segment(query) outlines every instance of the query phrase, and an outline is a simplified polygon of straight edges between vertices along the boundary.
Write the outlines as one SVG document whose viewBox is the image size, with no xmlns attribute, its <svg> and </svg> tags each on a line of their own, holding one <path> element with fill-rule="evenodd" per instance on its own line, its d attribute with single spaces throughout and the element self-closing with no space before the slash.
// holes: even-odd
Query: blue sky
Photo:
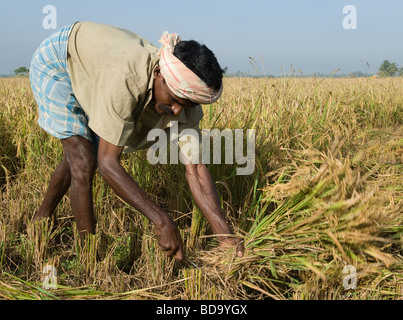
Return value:
<svg viewBox="0 0 403 320">
<path fill-rule="evenodd" d="M 76 21 L 91 21 L 110 24 L 130 30 L 143 36 L 158 46 L 158 40 L 162 31 L 177 32 L 183 40 L 193 39 L 205 44 L 214 51 L 222 67 L 228 67 L 228 72 L 238 71 L 256 73 L 250 62 L 249 57 L 253 57 L 258 63 L 258 72 L 280 75 L 289 73 L 291 64 L 295 70 L 300 69 L 307 75 L 316 72 L 329 73 L 340 68 L 341 74 L 356 71 L 375 73 L 385 58 L 403 67 L 403 0 L 285 0 L 281 1 L 259 0 L 205 0 L 201 1 L 185 0 L 156 0 L 152 1 L 122 0 L 107 1 L 103 0 L 18 0 L 8 1 L 0 0 L 0 74 L 7 74 L 21 66 L 29 67 L 31 56 L 42 40 L 54 31 L 43 29 L 42 22 L 46 15 L 42 12 L 45 5 L 53 5 L 57 10 L 57 29 Z M 343 28 L 343 8 L 347 5 L 355 5 L 357 12 L 357 30 L 347 30 Z"/>
</svg>

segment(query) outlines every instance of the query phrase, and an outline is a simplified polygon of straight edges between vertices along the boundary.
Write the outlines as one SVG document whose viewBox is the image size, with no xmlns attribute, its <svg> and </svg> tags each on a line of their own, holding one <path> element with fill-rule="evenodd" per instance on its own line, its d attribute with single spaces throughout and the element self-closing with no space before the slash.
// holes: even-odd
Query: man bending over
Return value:
<svg viewBox="0 0 403 320">
<path fill-rule="evenodd" d="M 95 233 L 95 226 L 92 193 L 92 181 L 97 166 L 101 176 L 117 195 L 144 215 L 155 225 L 159 244 L 168 255 L 182 261 L 185 257 L 183 243 L 178 229 L 170 215 L 152 201 L 120 164 L 120 154 L 148 148 L 147 133 L 154 128 L 168 130 L 172 120 L 179 122 L 179 131 L 190 128 L 200 131 L 199 122 L 204 115 L 200 104 L 211 104 L 219 99 L 223 90 L 223 72 L 214 55 L 208 48 L 193 41 L 181 41 L 177 35 L 165 33 L 160 41 L 163 45 L 160 51 L 148 41 L 131 32 L 110 26 L 89 22 L 78 22 L 59 30 L 43 42 L 33 56 L 30 71 L 30 81 L 34 96 L 39 108 L 39 126 L 60 140 L 64 150 L 64 157 L 53 174 L 43 202 L 35 216 L 34 221 L 51 216 L 58 204 L 69 188 L 72 211 L 80 234 Z M 243 256 L 244 248 L 239 238 L 231 237 L 232 231 L 223 211 L 210 174 L 205 165 L 188 162 L 186 166 L 186 178 L 196 203 L 210 224 L 219 241 L 233 243 L 239 256 Z"/>
</svg>

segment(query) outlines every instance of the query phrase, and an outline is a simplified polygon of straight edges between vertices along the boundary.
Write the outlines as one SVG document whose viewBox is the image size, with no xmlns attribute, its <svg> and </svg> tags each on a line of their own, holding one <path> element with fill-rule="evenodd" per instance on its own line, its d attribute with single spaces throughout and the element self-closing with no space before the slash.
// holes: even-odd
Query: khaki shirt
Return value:
<svg viewBox="0 0 403 320">
<path fill-rule="evenodd" d="M 152 98 L 152 92 L 154 81 L 153 72 L 159 63 L 158 49 L 147 40 L 129 31 L 106 25 L 89 22 L 77 22 L 71 32 L 68 44 L 68 68 L 74 94 L 89 119 L 88 126 L 101 138 L 116 146 L 124 146 L 126 153 L 141 149 L 147 148 L 155 142 L 147 142 L 147 134 L 152 129 L 162 129 L 169 133 L 169 127 L 170 121 L 178 121 L 179 131 L 188 128 L 196 129 L 200 135 L 199 122 L 204 115 L 200 105 L 193 108 L 183 109 L 178 117 L 171 115 L 161 116 L 149 104 Z"/>
</svg>

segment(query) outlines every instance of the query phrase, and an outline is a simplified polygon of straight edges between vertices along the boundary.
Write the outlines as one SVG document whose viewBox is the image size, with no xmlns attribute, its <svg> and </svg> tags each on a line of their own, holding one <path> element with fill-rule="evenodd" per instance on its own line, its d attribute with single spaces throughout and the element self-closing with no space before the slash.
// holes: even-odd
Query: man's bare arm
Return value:
<svg viewBox="0 0 403 320">
<path fill-rule="evenodd" d="M 106 182 L 116 193 L 120 197 L 129 204 L 142 213 L 153 223 L 155 224 L 160 246 L 167 252 L 168 256 L 174 255 L 176 259 L 183 260 L 185 257 L 182 240 L 178 229 L 171 217 L 167 213 L 154 203 L 138 185 L 120 164 L 120 156 L 124 147 L 118 147 L 113 145 L 102 139 L 100 140 L 98 155 L 98 160 L 99 172 Z"/>
<path fill-rule="evenodd" d="M 218 235 L 232 235 L 233 232 L 229 223 L 221 207 L 218 195 L 211 175 L 206 166 L 202 164 L 186 164 L 186 178 L 192 193 L 194 200 L 212 227 L 214 233 Z M 243 256 L 244 252 L 244 248 L 241 239 L 232 237 L 218 236 L 218 240 L 222 242 L 228 242 L 232 243 L 236 246 L 237 256 Z"/>
</svg>

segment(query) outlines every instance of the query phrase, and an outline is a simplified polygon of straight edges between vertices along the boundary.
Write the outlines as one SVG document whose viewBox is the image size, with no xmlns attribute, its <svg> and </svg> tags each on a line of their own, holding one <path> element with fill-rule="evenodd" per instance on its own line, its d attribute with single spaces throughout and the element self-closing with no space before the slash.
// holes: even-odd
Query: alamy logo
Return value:
<svg viewBox="0 0 403 320">
<path fill-rule="evenodd" d="M 357 287 L 357 276 L 356 269 L 354 266 L 350 265 L 346 265 L 343 269 L 343 273 L 348 275 L 343 278 L 343 287 L 345 290 L 352 289 L 356 289 Z"/>
<path fill-rule="evenodd" d="M 42 271 L 45 276 L 43 282 L 43 288 L 47 290 L 48 289 L 57 289 L 57 272 L 56 268 L 52 265 L 46 265 L 45 267 L 44 265 L 43 271 Z"/>
<path fill-rule="evenodd" d="M 45 30 L 53 30 L 57 29 L 57 10 L 55 6 L 51 5 L 45 5 L 47 6 L 43 7 L 42 13 L 47 15 L 43 18 L 42 23 L 42 25 Z"/>
<path fill-rule="evenodd" d="M 226 164 L 234 164 L 234 160 L 239 165 L 247 165 L 236 169 L 237 175 L 251 175 L 255 169 L 255 130 L 249 128 L 246 133 L 246 156 L 244 156 L 244 131 L 241 129 L 232 130 L 228 129 L 221 131 L 217 129 L 210 130 L 206 129 L 202 130 L 202 137 L 195 129 L 188 129 L 182 130 L 179 135 L 179 131 L 178 121 L 171 121 L 169 127 L 170 127 L 169 138 L 169 164 L 176 164 L 180 163 L 207 164 L 211 164 L 211 139 L 213 144 L 212 157 L 212 164 L 223 164 L 223 157 Z M 147 141 L 156 141 L 149 149 L 147 155 L 147 160 L 152 164 L 168 164 L 168 138 L 166 132 L 161 129 L 152 129 L 148 134 Z M 222 154 L 222 141 L 224 138 L 224 157 Z"/>
<path fill-rule="evenodd" d="M 356 30 L 357 28 L 357 10 L 355 6 L 353 5 L 347 5 L 343 7 L 343 14 L 347 14 L 346 15 L 343 20 L 343 28 L 346 30 Z"/>
</svg>

